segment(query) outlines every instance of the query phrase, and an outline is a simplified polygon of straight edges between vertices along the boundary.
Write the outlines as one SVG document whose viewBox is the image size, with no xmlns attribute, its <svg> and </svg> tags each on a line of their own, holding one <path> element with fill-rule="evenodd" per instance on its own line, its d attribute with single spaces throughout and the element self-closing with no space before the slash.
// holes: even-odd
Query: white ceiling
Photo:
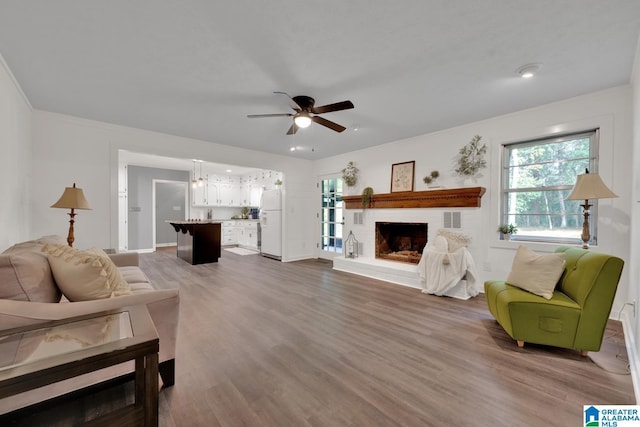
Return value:
<svg viewBox="0 0 640 427">
<path fill-rule="evenodd" d="M 640 0 L 538 0 L 529 2 L 506 0 L 332 0 L 316 1 L 106 0 L 1 0 L 0 5 L 0 51 L 34 108 L 144 129 L 291 156 L 316 159 L 447 128 L 629 82 L 640 26 Z M 246 114 L 290 112 L 286 98 L 273 92 L 314 96 L 317 106 L 349 99 L 356 109 L 324 114 L 326 118 L 349 128 L 339 134 L 316 124 L 286 137 L 291 118 L 247 119 Z M 543 63 L 539 75 L 524 81 L 514 71 L 526 63 Z"/>
</svg>

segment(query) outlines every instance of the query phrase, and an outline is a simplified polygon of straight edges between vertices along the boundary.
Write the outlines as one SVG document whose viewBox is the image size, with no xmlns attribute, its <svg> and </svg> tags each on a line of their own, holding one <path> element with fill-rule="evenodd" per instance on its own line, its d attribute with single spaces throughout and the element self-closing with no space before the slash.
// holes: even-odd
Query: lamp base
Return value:
<svg viewBox="0 0 640 427">
<path fill-rule="evenodd" d="M 67 239 L 68 245 L 73 248 L 74 236 L 74 218 L 76 214 L 75 213 L 73 208 L 72 207 L 70 214 L 69 212 L 70 219 L 69 223 L 70 223 Z"/>
<path fill-rule="evenodd" d="M 590 233 L 590 227 L 589 223 L 590 209 L 591 206 L 586 199 L 585 202 L 582 206 L 584 210 L 584 216 L 583 227 L 581 237 L 583 244 L 582 249 L 589 249 Z"/>
</svg>

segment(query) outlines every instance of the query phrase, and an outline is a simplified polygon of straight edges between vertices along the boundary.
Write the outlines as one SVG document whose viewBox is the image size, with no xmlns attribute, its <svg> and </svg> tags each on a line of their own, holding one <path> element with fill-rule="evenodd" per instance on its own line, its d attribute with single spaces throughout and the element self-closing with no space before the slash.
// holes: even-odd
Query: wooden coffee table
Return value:
<svg viewBox="0 0 640 427">
<path fill-rule="evenodd" d="M 158 360 L 159 340 L 146 306 L 141 305 L 79 317 L 42 323 L 9 330 L 0 331 L 0 358 L 4 363 L 0 364 L 0 399 L 16 394 L 135 359 L 135 403 L 95 420 L 91 420 L 92 425 L 135 425 L 158 426 Z"/>
</svg>

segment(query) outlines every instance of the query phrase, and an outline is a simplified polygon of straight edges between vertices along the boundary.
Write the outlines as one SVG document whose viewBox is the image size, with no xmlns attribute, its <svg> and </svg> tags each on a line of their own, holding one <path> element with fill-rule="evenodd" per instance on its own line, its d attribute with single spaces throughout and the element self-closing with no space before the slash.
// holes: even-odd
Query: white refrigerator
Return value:
<svg viewBox="0 0 640 427">
<path fill-rule="evenodd" d="M 260 206 L 261 243 L 261 255 L 272 258 L 281 259 L 282 251 L 282 212 L 281 207 L 282 203 L 281 190 L 277 189 L 275 190 L 266 190 L 262 192 Z"/>
</svg>

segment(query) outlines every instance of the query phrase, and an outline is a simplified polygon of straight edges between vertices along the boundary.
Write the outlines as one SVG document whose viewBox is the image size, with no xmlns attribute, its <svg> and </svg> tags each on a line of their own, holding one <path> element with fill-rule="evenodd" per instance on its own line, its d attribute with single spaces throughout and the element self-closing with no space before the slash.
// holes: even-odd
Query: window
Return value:
<svg viewBox="0 0 640 427">
<path fill-rule="evenodd" d="M 577 244 L 581 242 L 580 238 L 584 216 L 580 201 L 570 201 L 566 200 L 575 183 L 577 175 L 585 173 L 585 168 L 592 172 L 597 172 L 598 130 L 503 145 L 502 191 L 501 210 L 503 224 L 515 224 L 518 228 L 518 232 L 511 240 L 521 240 Z M 596 244 L 597 201 L 593 201 L 594 205 L 591 209 L 591 243 Z"/>
<path fill-rule="evenodd" d="M 321 188 L 321 216 L 320 220 L 321 228 L 321 247 L 322 251 L 331 253 L 333 255 L 342 253 L 342 236 L 343 214 L 342 188 L 343 183 L 341 178 L 332 178 L 330 179 L 323 179 L 320 184 Z"/>
</svg>

